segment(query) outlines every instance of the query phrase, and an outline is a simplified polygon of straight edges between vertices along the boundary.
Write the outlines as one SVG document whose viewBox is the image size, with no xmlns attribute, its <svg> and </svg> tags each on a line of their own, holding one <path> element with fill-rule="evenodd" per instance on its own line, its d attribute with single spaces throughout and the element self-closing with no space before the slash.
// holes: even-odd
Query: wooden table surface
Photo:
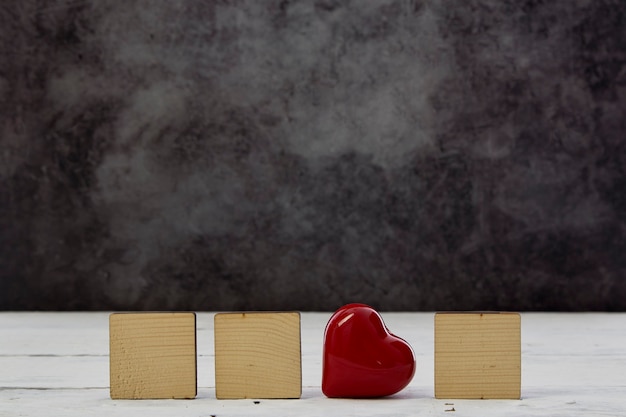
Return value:
<svg viewBox="0 0 626 417">
<path fill-rule="evenodd" d="M 417 372 L 411 384 L 404 390 L 390 398 L 365 400 L 329 399 L 320 392 L 323 331 L 331 313 L 302 313 L 302 362 L 303 394 L 300 400 L 218 400 L 214 396 L 213 313 L 197 313 L 198 397 L 192 400 L 111 400 L 109 396 L 108 313 L 24 313 L 2 312 L 0 316 L 0 416 L 218 416 L 405 416 L 626 416 L 626 314 L 594 313 L 522 313 L 522 400 L 438 400 L 433 398 L 434 352 L 434 313 L 382 313 L 387 327 L 412 345 L 417 357 Z"/>
</svg>

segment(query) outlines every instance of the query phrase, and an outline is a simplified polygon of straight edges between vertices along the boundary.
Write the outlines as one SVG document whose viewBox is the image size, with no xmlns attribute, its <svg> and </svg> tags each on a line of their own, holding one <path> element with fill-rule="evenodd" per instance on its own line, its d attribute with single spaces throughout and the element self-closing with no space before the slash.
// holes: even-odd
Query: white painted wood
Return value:
<svg viewBox="0 0 626 417">
<path fill-rule="evenodd" d="M 437 400 L 433 398 L 434 313 L 382 313 L 388 329 L 413 345 L 417 359 L 417 373 L 409 387 L 391 398 L 371 400 L 328 399 L 320 392 L 323 330 L 332 313 L 302 313 L 302 360 L 303 394 L 301 400 L 263 400 L 257 405 L 251 400 L 218 400 L 214 398 L 213 313 L 198 313 L 198 397 L 194 400 L 110 400 L 108 385 L 108 313 L 0 313 L 0 416 L 118 416 L 139 415 L 162 416 L 320 416 L 364 416 L 504 416 L 626 416 L 626 314 L 584 313 L 526 313 L 522 315 L 522 400 Z M 456 412 L 445 412 L 453 407 Z"/>
</svg>

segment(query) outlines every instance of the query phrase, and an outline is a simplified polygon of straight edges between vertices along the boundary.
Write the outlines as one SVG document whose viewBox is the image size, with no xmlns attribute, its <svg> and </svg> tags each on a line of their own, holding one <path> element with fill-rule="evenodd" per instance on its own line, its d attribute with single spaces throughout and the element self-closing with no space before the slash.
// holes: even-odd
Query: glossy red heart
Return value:
<svg viewBox="0 0 626 417">
<path fill-rule="evenodd" d="M 380 315 L 372 307 L 362 304 L 348 304 L 336 311 L 330 319 L 326 327 L 324 339 L 322 390 L 327 397 L 362 398 L 387 396 L 398 392 L 407 386 L 413 378 L 416 366 L 415 357 L 412 349 L 406 341 L 390 333 L 386 327 Z"/>
</svg>

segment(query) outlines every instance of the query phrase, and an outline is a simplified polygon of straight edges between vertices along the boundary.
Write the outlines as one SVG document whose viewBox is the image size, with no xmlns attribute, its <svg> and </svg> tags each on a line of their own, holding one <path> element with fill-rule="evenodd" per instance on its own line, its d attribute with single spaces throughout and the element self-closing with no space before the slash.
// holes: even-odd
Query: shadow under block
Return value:
<svg viewBox="0 0 626 417">
<path fill-rule="evenodd" d="M 521 319 L 518 313 L 437 313 L 435 317 L 435 397 L 451 399 L 521 399 Z"/>
<path fill-rule="evenodd" d="M 112 399 L 188 399 L 195 398 L 197 391 L 196 356 L 196 313 L 115 313 L 110 315 L 110 395 Z"/>
<path fill-rule="evenodd" d="M 216 314 L 214 319 L 215 343 L 215 368 L 216 398 L 221 399 L 240 399 L 247 398 L 270 399 L 291 399 L 300 398 L 302 390 L 300 316 L 297 312 L 248 312 L 244 313 L 224 313 Z"/>
</svg>

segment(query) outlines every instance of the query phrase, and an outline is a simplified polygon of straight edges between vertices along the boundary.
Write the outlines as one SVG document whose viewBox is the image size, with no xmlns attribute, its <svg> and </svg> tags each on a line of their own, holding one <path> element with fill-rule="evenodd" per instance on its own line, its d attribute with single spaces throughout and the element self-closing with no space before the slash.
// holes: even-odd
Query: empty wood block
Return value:
<svg viewBox="0 0 626 417">
<path fill-rule="evenodd" d="M 215 368 L 216 398 L 221 399 L 236 399 L 251 398 L 266 399 L 279 398 L 283 399 L 300 398 L 302 389 L 301 368 L 300 314 L 296 312 L 242 312 L 216 314 L 214 319 L 215 343 Z"/>
<path fill-rule="evenodd" d="M 437 313 L 435 317 L 435 397 L 453 399 L 519 399 L 521 395 L 521 319 L 518 313 Z"/>
<path fill-rule="evenodd" d="M 186 399 L 195 398 L 197 390 L 196 361 L 196 317 L 194 313 L 115 313 L 110 315 L 110 395 L 112 399 Z"/>
</svg>

